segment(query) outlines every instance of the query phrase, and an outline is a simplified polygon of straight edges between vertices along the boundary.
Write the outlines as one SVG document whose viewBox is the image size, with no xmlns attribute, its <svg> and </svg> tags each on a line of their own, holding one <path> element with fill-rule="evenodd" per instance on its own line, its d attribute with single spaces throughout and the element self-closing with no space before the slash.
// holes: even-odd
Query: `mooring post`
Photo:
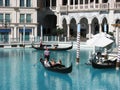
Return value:
<svg viewBox="0 0 120 90">
<path fill-rule="evenodd" d="M 119 70 L 120 58 L 120 31 L 118 29 L 118 52 L 116 65 L 116 70 Z"/>
<path fill-rule="evenodd" d="M 78 23 L 77 28 L 77 47 L 76 58 L 76 62 L 78 65 L 80 58 L 80 23 Z"/>
</svg>

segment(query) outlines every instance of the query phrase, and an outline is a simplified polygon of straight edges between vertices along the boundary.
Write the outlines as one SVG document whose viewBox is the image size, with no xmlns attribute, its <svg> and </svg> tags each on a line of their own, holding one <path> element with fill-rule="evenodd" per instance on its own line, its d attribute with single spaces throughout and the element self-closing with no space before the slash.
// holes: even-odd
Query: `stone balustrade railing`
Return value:
<svg viewBox="0 0 120 90">
<path fill-rule="evenodd" d="M 92 4 L 94 3 L 90 4 L 84 4 L 80 5 L 82 4 L 78 5 L 68 5 L 58 6 L 60 7 L 59 10 L 61 12 L 70 12 L 75 11 L 73 12 L 78 11 L 96 11 L 94 10 L 98 11 L 111 10 L 109 9 L 116 10 L 120 10 L 120 2 L 116 2 L 118 3 L 113 3 L 115 4 L 111 5 L 108 3 L 104 3 Z M 53 9 L 55 10 L 55 6 Z"/>
</svg>

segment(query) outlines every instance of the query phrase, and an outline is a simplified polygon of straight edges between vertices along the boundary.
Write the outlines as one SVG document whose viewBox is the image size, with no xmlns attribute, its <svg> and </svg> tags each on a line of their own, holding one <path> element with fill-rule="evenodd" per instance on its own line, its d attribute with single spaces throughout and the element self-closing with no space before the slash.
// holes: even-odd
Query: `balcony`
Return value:
<svg viewBox="0 0 120 90">
<path fill-rule="evenodd" d="M 90 4 L 86 4 L 82 5 L 84 4 L 80 5 L 82 4 L 78 5 L 64 5 L 59 7 L 59 11 L 62 12 L 70 12 L 81 11 L 79 12 L 86 11 L 106 11 L 111 9 L 116 10 L 120 10 L 120 3 L 118 2 L 116 3 L 115 3 L 111 5 L 108 3 L 104 3 L 92 4 L 94 3 Z M 55 12 L 55 8 L 54 6 L 54 10 Z"/>
</svg>

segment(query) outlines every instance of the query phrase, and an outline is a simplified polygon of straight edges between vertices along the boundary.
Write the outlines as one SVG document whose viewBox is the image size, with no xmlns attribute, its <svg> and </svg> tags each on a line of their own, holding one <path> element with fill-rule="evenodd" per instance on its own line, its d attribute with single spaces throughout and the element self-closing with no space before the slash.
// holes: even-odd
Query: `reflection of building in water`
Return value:
<svg viewBox="0 0 120 90">
<path fill-rule="evenodd" d="M 40 4 L 42 9 L 39 15 L 40 16 L 39 19 L 40 23 L 42 23 L 44 28 L 44 34 L 51 34 L 54 28 L 57 26 L 64 29 L 64 35 L 68 37 L 68 38 L 73 37 L 73 38 L 76 37 L 77 29 L 77 25 L 75 24 L 81 23 L 81 39 L 86 40 L 86 38 L 91 38 L 92 35 L 102 32 L 104 32 L 104 24 L 107 24 L 107 33 L 111 32 L 115 32 L 114 31 L 115 28 L 110 24 L 116 23 L 120 23 L 120 4 L 120 0 L 45 0 Z"/>
</svg>

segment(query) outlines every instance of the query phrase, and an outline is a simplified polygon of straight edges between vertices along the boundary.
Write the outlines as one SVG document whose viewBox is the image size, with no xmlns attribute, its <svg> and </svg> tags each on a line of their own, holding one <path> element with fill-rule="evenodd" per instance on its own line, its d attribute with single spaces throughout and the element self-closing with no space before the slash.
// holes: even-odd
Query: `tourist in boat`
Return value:
<svg viewBox="0 0 120 90">
<path fill-rule="evenodd" d="M 51 66 L 55 66 L 56 63 L 54 59 L 53 58 L 50 62 Z"/>
<path fill-rule="evenodd" d="M 50 67 L 51 66 L 49 61 L 47 59 L 46 57 L 44 63 L 45 67 Z"/>
<path fill-rule="evenodd" d="M 46 46 L 46 50 L 44 52 L 44 58 L 48 58 L 47 59 L 49 62 L 50 52 Z"/>
<path fill-rule="evenodd" d="M 61 60 L 57 60 L 59 61 L 55 64 L 62 64 L 62 61 Z"/>
</svg>

